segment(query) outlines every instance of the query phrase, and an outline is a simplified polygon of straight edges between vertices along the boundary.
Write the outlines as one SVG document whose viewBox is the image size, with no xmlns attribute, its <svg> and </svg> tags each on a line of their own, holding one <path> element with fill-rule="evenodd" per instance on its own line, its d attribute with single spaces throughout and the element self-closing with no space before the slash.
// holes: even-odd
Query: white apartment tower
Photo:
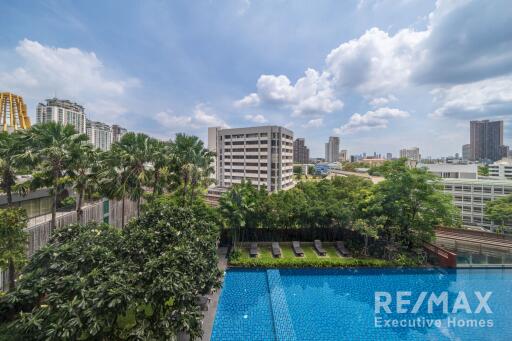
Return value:
<svg viewBox="0 0 512 341">
<path fill-rule="evenodd" d="M 69 124 L 73 125 L 78 133 L 86 133 L 86 117 L 84 107 L 68 100 L 63 100 L 55 98 L 51 99 L 47 99 L 45 104 L 40 102 L 37 107 L 36 119 L 37 123 L 55 122 L 63 124 Z"/>
<path fill-rule="evenodd" d="M 99 148 L 103 151 L 106 151 L 110 149 L 112 141 L 112 134 L 110 126 L 104 123 L 95 121 L 87 120 L 86 127 L 86 132 L 91 144 L 93 144 L 95 148 Z"/>
<path fill-rule="evenodd" d="M 410 148 L 405 148 L 400 150 L 400 158 L 406 158 L 409 160 L 411 160 L 419 162 L 421 161 L 421 157 L 420 152 L 418 147 L 414 147 Z"/>
<path fill-rule="evenodd" d="M 230 187 L 235 184 L 250 180 L 253 185 L 271 192 L 284 189 L 288 189 L 294 187 L 293 176 L 293 132 L 283 127 L 277 126 L 263 126 L 257 127 L 226 129 L 214 127 L 208 129 L 208 149 L 216 153 L 215 168 L 215 177 L 218 187 Z"/>
<path fill-rule="evenodd" d="M 329 137 L 329 141 L 325 144 L 325 161 L 328 162 L 338 162 L 339 160 L 340 146 L 340 141 L 339 137 L 334 136 L 330 136 L 332 137 Z"/>
</svg>

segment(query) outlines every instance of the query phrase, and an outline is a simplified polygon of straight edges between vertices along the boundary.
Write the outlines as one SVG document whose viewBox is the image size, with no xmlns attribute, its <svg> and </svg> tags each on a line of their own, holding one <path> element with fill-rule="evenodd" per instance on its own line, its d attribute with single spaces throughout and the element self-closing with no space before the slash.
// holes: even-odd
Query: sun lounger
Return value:
<svg viewBox="0 0 512 341">
<path fill-rule="evenodd" d="M 210 301 L 210 299 L 206 296 L 198 296 L 196 300 L 196 302 L 199 306 L 202 311 L 207 311 L 208 309 L 208 304 Z"/>
<path fill-rule="evenodd" d="M 351 255 L 350 251 L 346 248 L 343 242 L 344 241 L 337 241 L 336 244 L 336 248 L 340 253 L 342 256 L 346 257 L 350 257 Z"/>
<path fill-rule="evenodd" d="M 301 247 L 300 246 L 300 242 L 296 241 L 293 241 L 292 243 L 292 247 L 295 254 L 295 255 L 299 257 L 303 257 L 304 255 L 304 253 Z"/>
<path fill-rule="evenodd" d="M 272 253 L 273 257 L 277 258 L 281 257 L 281 250 L 278 242 L 273 242 L 272 245 Z"/>
<path fill-rule="evenodd" d="M 326 255 L 326 251 L 325 250 L 322 246 L 322 244 L 320 240 L 314 240 L 314 247 L 316 251 L 320 256 L 324 256 Z"/>
<path fill-rule="evenodd" d="M 251 243 L 250 252 L 250 257 L 257 257 L 259 252 L 258 253 L 258 248 L 257 243 Z"/>
</svg>

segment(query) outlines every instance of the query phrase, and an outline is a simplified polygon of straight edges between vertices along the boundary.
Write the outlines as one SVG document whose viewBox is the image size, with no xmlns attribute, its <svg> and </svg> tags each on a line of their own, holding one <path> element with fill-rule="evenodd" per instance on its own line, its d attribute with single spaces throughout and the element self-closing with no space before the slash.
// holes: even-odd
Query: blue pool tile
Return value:
<svg viewBox="0 0 512 341">
<path fill-rule="evenodd" d="M 355 269 L 251 270 L 237 269 L 228 271 L 218 309 L 213 332 L 212 340 L 277 340 L 281 339 L 312 340 L 404 340 L 408 341 L 425 340 L 512 340 L 512 315 L 509 311 L 512 306 L 512 271 L 493 269 L 467 269 L 443 271 L 434 269 Z M 375 326 L 374 295 L 376 291 L 386 291 L 392 293 L 399 291 L 410 291 L 413 297 L 417 297 L 421 292 L 448 293 L 451 308 L 458 293 L 462 291 L 470 295 L 476 291 L 493 293 L 488 302 L 493 313 L 473 315 L 462 311 L 445 314 L 440 310 L 429 313 L 425 305 L 415 314 L 380 313 L 383 319 L 406 318 L 435 318 L 443 320 L 442 326 L 421 326 L 413 328 L 379 328 Z M 455 327 L 446 325 L 447 317 L 461 320 L 488 318 L 493 320 L 493 327 Z"/>
</svg>

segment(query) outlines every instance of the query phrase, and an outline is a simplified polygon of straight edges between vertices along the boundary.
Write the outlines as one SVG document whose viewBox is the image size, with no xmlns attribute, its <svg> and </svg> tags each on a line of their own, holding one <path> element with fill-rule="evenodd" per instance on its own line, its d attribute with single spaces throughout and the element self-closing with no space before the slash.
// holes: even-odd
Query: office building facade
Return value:
<svg viewBox="0 0 512 341">
<path fill-rule="evenodd" d="M 334 136 L 330 136 L 332 137 L 329 137 L 329 141 L 325 144 L 325 161 L 329 163 L 330 162 L 337 162 L 339 161 L 340 141 L 339 137 Z"/>
<path fill-rule="evenodd" d="M 456 179 L 451 179 L 447 178 L 443 179 L 444 191 L 452 196 L 454 203 L 461 211 L 463 225 L 473 227 L 480 227 L 487 230 L 495 231 L 499 226 L 485 216 L 485 205 L 489 202 L 498 198 L 512 194 L 512 180 L 508 180 Z M 508 233 L 512 232 L 512 220 L 506 224 L 505 228 Z"/>
<path fill-rule="evenodd" d="M 466 144 L 462 146 L 462 158 L 465 162 L 466 161 L 470 160 L 471 156 L 471 144 Z"/>
<path fill-rule="evenodd" d="M 400 158 L 406 158 L 409 160 L 417 161 L 417 162 L 421 161 L 421 155 L 418 147 L 413 147 L 411 148 L 405 148 L 400 150 Z"/>
<path fill-rule="evenodd" d="M 349 161 L 349 157 L 348 152 L 347 150 L 341 150 L 339 154 L 339 160 L 340 162 L 344 162 Z"/>
<path fill-rule="evenodd" d="M 503 146 L 503 132 L 504 128 L 503 121 L 494 121 L 485 120 L 481 121 L 470 121 L 470 161 L 496 161 L 502 158 L 502 153 L 501 146 Z"/>
<path fill-rule="evenodd" d="M 259 188 L 263 188 L 270 192 L 292 188 L 294 184 L 293 179 L 293 132 L 283 127 L 277 126 L 263 126 L 257 127 L 226 129 L 218 127 L 208 128 L 208 148 L 216 154 L 215 161 L 215 178 L 218 187 L 230 187 L 235 184 L 250 180 L 252 184 Z"/>
<path fill-rule="evenodd" d="M 305 139 L 303 138 L 298 138 L 294 140 L 293 145 L 293 162 L 297 164 L 305 164 L 309 163 L 309 149 L 305 144 Z"/>
<path fill-rule="evenodd" d="M 103 150 L 101 151 L 106 151 L 110 149 L 112 141 L 112 135 L 110 126 L 101 122 L 86 120 L 86 133 L 89 139 L 91 144 L 96 148 Z"/>
<path fill-rule="evenodd" d="M 40 102 L 37 107 L 37 111 L 36 115 L 37 123 L 55 122 L 63 124 L 69 124 L 73 125 L 78 133 L 86 134 L 86 117 L 84 107 L 68 100 L 63 100 L 55 98 L 51 99 L 47 99 L 45 104 Z"/>
<path fill-rule="evenodd" d="M 489 176 L 510 179 L 512 180 L 512 158 L 505 158 L 492 164 L 488 166 L 489 170 Z"/>
</svg>

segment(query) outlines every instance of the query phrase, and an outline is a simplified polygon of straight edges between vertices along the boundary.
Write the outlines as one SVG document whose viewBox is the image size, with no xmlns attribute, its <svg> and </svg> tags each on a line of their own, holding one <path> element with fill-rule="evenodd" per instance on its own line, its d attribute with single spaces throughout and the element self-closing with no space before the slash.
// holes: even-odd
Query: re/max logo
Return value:
<svg viewBox="0 0 512 341">
<path fill-rule="evenodd" d="M 443 314 L 463 312 L 470 314 L 476 314 L 484 311 L 488 314 L 492 314 L 492 310 L 487 303 L 493 292 L 486 292 L 484 296 L 480 291 L 476 291 L 470 296 L 472 304 L 465 293 L 460 290 L 455 299 L 449 300 L 448 292 L 444 291 L 438 295 L 435 293 L 421 292 L 413 304 L 412 296 L 412 292 L 408 291 L 397 291 L 395 300 L 396 309 L 395 313 L 403 314 L 408 313 L 414 314 L 418 312 L 424 304 L 426 304 L 428 313 L 432 314 L 435 307 L 442 307 Z M 393 306 L 393 296 L 388 292 L 375 292 L 375 300 L 374 311 L 377 315 L 383 311 L 389 314 L 393 313 L 390 306 Z"/>
</svg>

